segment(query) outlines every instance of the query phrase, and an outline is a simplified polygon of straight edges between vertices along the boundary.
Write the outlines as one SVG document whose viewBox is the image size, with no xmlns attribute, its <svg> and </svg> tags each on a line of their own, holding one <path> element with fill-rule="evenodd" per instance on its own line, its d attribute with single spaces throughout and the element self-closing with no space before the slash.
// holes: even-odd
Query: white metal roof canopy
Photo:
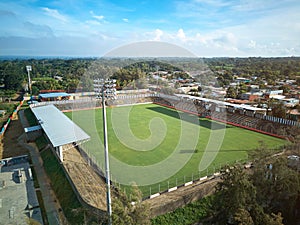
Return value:
<svg viewBox="0 0 300 225">
<path fill-rule="evenodd" d="M 53 105 L 45 105 L 47 106 L 36 107 L 31 109 L 53 146 L 56 147 L 68 144 L 75 142 L 81 142 L 90 139 L 90 136 L 87 134 L 78 126 L 58 109 Z"/>
</svg>

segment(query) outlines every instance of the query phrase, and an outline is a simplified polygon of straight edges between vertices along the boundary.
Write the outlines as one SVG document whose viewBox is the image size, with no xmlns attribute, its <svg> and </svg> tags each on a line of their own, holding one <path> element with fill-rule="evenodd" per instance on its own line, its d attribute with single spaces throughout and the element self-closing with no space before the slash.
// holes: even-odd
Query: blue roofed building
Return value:
<svg viewBox="0 0 300 225">
<path fill-rule="evenodd" d="M 69 100 L 71 96 L 71 95 L 65 92 L 54 92 L 52 93 L 43 93 L 39 94 L 38 99 L 41 101 L 50 101 L 65 100 Z"/>
</svg>

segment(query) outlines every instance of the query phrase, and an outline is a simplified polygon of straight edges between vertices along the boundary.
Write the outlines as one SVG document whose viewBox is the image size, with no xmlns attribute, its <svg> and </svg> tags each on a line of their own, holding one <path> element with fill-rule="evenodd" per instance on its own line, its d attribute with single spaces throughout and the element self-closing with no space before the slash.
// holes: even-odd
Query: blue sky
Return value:
<svg viewBox="0 0 300 225">
<path fill-rule="evenodd" d="M 183 0 L 165 1 L 161 0 L 145 1 L 131 0 L 133 1 L 73 0 L 42 1 L 36 0 L 22 0 L 6 1 L 0 0 L 0 55 L 57 56 L 102 56 L 119 47 L 137 42 L 160 41 L 176 45 L 187 50 L 200 57 L 247 56 L 300 56 L 300 0 Z"/>
</svg>

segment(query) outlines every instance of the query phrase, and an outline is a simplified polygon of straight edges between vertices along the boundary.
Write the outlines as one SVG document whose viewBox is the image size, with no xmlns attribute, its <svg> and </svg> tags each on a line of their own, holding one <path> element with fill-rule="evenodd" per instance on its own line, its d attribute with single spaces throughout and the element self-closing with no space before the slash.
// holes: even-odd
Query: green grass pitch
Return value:
<svg viewBox="0 0 300 225">
<path fill-rule="evenodd" d="M 287 143 L 285 140 L 280 139 L 244 129 L 220 123 L 203 118 L 198 118 L 192 115 L 157 105 L 153 104 L 143 104 L 145 105 L 124 106 L 111 108 L 107 108 L 107 116 L 108 138 L 112 177 L 112 181 L 123 180 L 125 175 L 132 176 L 126 168 L 114 163 L 118 161 L 130 166 L 140 168 L 158 164 L 166 160 L 173 154 L 175 161 L 165 168 L 161 165 L 155 173 L 149 175 L 145 172 L 135 177 L 127 178 L 139 184 L 139 179 L 141 179 L 143 184 L 140 188 L 145 196 L 182 184 L 185 182 L 205 176 L 219 170 L 222 165 L 229 164 L 239 161 L 247 160 L 248 152 L 258 147 L 261 140 L 270 148 L 275 149 Z M 91 136 L 91 140 L 83 144 L 83 148 L 91 155 L 95 158 L 103 169 L 104 159 L 103 147 L 101 143 L 103 141 L 102 122 L 102 109 L 88 110 L 69 112 L 65 114 L 70 118 L 86 132 Z M 208 158 L 209 165 L 199 166 L 201 160 L 204 156 Z M 158 182 L 154 179 L 160 175 L 166 178 Z M 178 163 L 178 170 L 174 169 Z M 172 170 L 169 174 L 166 170 Z"/>
</svg>

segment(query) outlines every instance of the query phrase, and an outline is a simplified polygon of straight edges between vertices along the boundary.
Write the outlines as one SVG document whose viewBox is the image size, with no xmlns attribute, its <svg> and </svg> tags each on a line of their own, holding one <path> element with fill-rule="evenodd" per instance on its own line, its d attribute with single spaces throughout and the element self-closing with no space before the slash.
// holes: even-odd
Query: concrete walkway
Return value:
<svg viewBox="0 0 300 225">
<path fill-rule="evenodd" d="M 68 224 L 62 211 L 58 200 L 56 197 L 54 192 L 51 187 L 51 182 L 48 177 L 44 169 L 43 164 L 39 151 L 34 143 L 28 144 L 26 142 L 25 132 L 18 140 L 21 145 L 28 149 L 31 156 L 32 161 L 37 177 L 37 178 L 44 203 L 48 221 L 50 225 Z M 24 110 L 19 111 L 19 118 L 21 122 L 23 127 L 29 127 L 29 123 L 24 115 Z"/>
</svg>

